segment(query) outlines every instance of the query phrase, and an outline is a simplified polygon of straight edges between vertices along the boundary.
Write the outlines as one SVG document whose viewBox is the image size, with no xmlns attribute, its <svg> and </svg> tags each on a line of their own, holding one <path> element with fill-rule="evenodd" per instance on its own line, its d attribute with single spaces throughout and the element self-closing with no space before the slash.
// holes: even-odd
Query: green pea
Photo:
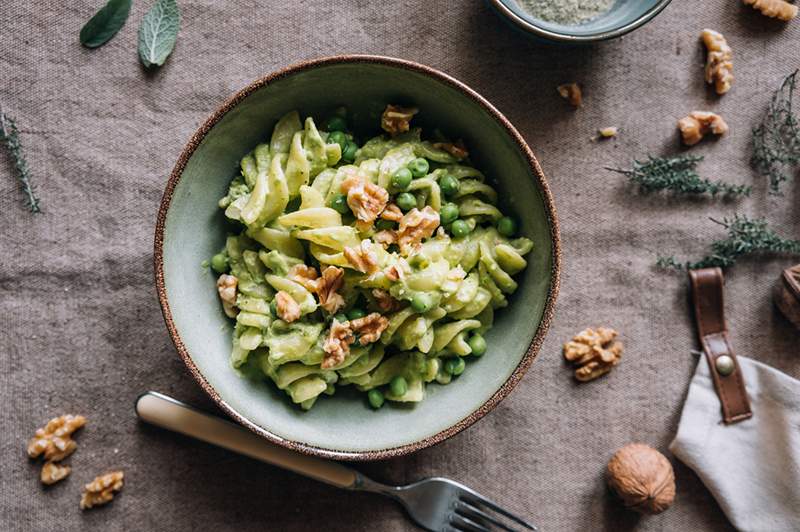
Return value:
<svg viewBox="0 0 800 532">
<path fill-rule="evenodd" d="M 407 192 L 403 192 L 396 197 L 395 201 L 397 205 L 401 210 L 405 212 L 409 211 L 417 206 L 417 202 L 415 196 Z"/>
<path fill-rule="evenodd" d="M 453 221 L 450 227 L 450 231 L 454 238 L 460 238 L 465 236 L 469 234 L 471 230 L 468 223 L 463 220 L 460 219 Z"/>
<path fill-rule="evenodd" d="M 401 376 L 395 376 L 390 382 L 389 387 L 392 394 L 397 397 L 404 395 L 408 390 L 408 386 L 407 382 L 405 378 Z"/>
<path fill-rule="evenodd" d="M 411 307 L 413 311 L 419 313 L 423 313 L 429 311 L 433 306 L 433 301 L 430 295 L 423 292 L 413 294 L 411 301 Z"/>
<path fill-rule="evenodd" d="M 223 253 L 218 253 L 213 256 L 210 263 L 212 269 L 219 273 L 225 273 L 228 269 L 228 260 L 227 256 Z"/>
<path fill-rule="evenodd" d="M 382 407 L 385 401 L 383 393 L 377 389 L 372 389 L 368 391 L 368 401 L 371 407 L 375 409 L 378 409 Z"/>
<path fill-rule="evenodd" d="M 418 158 L 413 160 L 408 164 L 408 168 L 415 179 L 427 175 L 429 168 L 429 164 L 427 160 L 423 158 Z"/>
<path fill-rule="evenodd" d="M 347 128 L 347 123 L 345 119 L 341 116 L 333 116 L 328 119 L 327 124 L 327 131 L 345 131 Z"/>
<path fill-rule="evenodd" d="M 347 162 L 353 162 L 356 157 L 356 153 L 358 149 L 358 145 L 352 141 L 347 141 L 346 145 L 342 150 L 342 159 Z"/>
<path fill-rule="evenodd" d="M 361 318 L 367 315 L 366 314 L 366 313 L 363 309 L 359 308 L 353 308 L 346 313 L 348 320 L 353 320 Z"/>
<path fill-rule="evenodd" d="M 379 219 L 376 223 L 375 225 L 376 229 L 380 231 L 383 230 L 390 230 L 394 228 L 396 223 L 390 220 L 383 219 Z"/>
<path fill-rule="evenodd" d="M 347 201 L 347 197 L 342 194 L 335 194 L 329 202 L 329 206 L 341 214 L 346 214 L 350 212 L 349 204 L 348 206 Z"/>
<path fill-rule="evenodd" d="M 412 173 L 408 168 L 403 167 L 397 170 L 393 175 L 391 180 L 391 184 L 394 189 L 399 190 L 407 190 L 413 178 Z"/>
<path fill-rule="evenodd" d="M 468 344 L 471 349 L 471 354 L 477 356 L 481 356 L 485 353 L 487 349 L 487 345 L 485 340 L 481 334 L 475 333 L 468 339 Z"/>
<path fill-rule="evenodd" d="M 277 306 L 276 301 L 274 298 L 270 303 L 269 305 L 270 311 L 273 317 L 277 317 Z"/>
<path fill-rule="evenodd" d="M 497 229 L 499 233 L 503 236 L 511 238 L 515 234 L 517 229 L 517 225 L 514 219 L 510 217 L 506 216 L 498 220 L 497 225 Z"/>
<path fill-rule="evenodd" d="M 458 206 L 453 203 L 447 203 L 443 205 L 440 211 L 440 223 L 443 225 L 447 225 L 451 223 L 457 219 L 459 215 L 459 210 Z"/>
<path fill-rule="evenodd" d="M 339 144 L 342 150 L 345 150 L 348 140 L 344 132 L 340 131 L 332 131 L 328 137 L 327 142 L 331 144 L 336 143 L 334 144 Z"/>
<path fill-rule="evenodd" d="M 450 198 L 454 196 L 458 193 L 460 185 L 458 179 L 451 175 L 446 175 L 440 179 L 439 184 L 442 192 L 446 198 Z"/>
<path fill-rule="evenodd" d="M 337 313 L 334 317 L 335 320 L 341 323 L 347 322 L 348 318 L 346 314 L 339 312 L 341 313 Z"/>
<path fill-rule="evenodd" d="M 449 374 L 455 376 L 462 374 L 465 368 L 465 363 L 463 359 L 459 357 L 446 360 L 444 367 L 445 371 Z"/>
</svg>

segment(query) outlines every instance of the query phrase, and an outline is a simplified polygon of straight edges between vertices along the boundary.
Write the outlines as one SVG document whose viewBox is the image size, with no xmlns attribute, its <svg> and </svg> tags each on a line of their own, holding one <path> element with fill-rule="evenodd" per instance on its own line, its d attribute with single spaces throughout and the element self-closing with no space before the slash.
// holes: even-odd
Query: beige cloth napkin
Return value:
<svg viewBox="0 0 800 532">
<path fill-rule="evenodd" d="M 800 531 L 800 381 L 761 363 L 744 357 L 738 357 L 753 411 L 753 418 L 730 425 L 722 424 L 719 400 L 715 392 L 705 356 L 702 356 L 697 366 L 682 413 L 676 437 L 670 446 L 671 453 L 696 472 L 734 526 L 741 531 L 765 532 Z"/>
</svg>

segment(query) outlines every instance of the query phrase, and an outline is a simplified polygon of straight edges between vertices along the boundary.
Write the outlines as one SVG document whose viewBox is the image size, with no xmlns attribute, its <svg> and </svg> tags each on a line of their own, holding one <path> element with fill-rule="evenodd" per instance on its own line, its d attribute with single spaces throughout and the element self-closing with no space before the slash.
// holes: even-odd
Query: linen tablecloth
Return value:
<svg viewBox="0 0 800 532">
<path fill-rule="evenodd" d="M 735 0 L 675 1 L 651 23 L 620 40 L 573 49 L 538 44 L 509 28 L 479 0 L 325 1 L 283 2 L 179 0 L 183 16 L 177 47 L 165 66 L 150 74 L 137 63 L 136 29 L 150 2 L 136 1 L 126 26 L 107 46 L 91 51 L 78 45 L 78 31 L 103 2 L 92 0 L 70 2 L 6 0 L 0 8 L 0 102 L 17 120 L 45 214 L 27 214 L 6 153 L 0 154 L 0 457 L 0 527 L 5 530 L 314 530 L 413 530 L 395 503 L 371 495 L 347 493 L 137 422 L 131 406 L 138 393 L 151 388 L 212 410 L 212 404 L 186 372 L 166 333 L 153 287 L 152 234 L 163 186 L 181 149 L 202 120 L 226 97 L 261 75 L 301 59 L 340 53 L 375 53 L 420 61 L 460 78 L 494 103 L 520 130 L 541 160 L 557 202 L 564 247 L 564 269 L 556 319 L 536 362 L 516 390 L 482 421 L 445 443 L 401 459 L 358 466 L 382 481 L 402 483 L 431 475 L 451 476 L 498 500 L 548 530 L 726 530 L 730 525 L 696 476 L 673 458 L 679 494 L 673 508 L 660 516 L 641 518 L 624 510 L 608 495 L 602 475 L 612 451 L 631 441 L 644 441 L 664 451 L 673 437 L 695 361 L 688 351 L 696 345 L 687 306 L 686 278 L 653 269 L 658 252 L 696 258 L 723 230 L 707 219 L 740 212 L 766 217 L 785 236 L 800 236 L 799 186 L 789 184 L 783 197 L 768 196 L 765 183 L 748 168 L 750 133 L 782 78 L 796 68 L 800 20 L 784 25 L 764 18 Z M 640 196 L 604 166 L 628 166 L 633 158 L 679 151 L 675 120 L 694 109 L 718 110 L 732 127 L 727 137 L 691 149 L 708 157 L 699 169 L 704 176 L 754 184 L 753 197 L 739 202 L 695 201 Z M 798 377 L 798 335 L 772 306 L 769 288 L 791 258 L 743 261 L 727 273 L 728 317 L 735 350 Z M 46 490 L 39 485 L 39 466 L 25 457 L 25 442 L 48 418 L 66 412 L 83 413 L 90 421 L 79 436 L 70 479 Z M 627 347 L 620 366 L 598 381 L 576 385 L 560 354 L 561 343 L 589 324 L 619 328 Z M 731 93 L 719 99 L 706 88 L 701 75 L 705 56 L 698 39 L 704 26 L 723 32 L 734 50 L 736 80 Z M 125 469 L 126 488 L 109 507 L 82 513 L 77 509 L 81 484 L 112 467 Z M 555 92 L 556 85 L 573 81 L 584 84 L 585 107 L 573 111 Z M 620 126 L 619 139 L 592 143 L 597 127 Z"/>
</svg>

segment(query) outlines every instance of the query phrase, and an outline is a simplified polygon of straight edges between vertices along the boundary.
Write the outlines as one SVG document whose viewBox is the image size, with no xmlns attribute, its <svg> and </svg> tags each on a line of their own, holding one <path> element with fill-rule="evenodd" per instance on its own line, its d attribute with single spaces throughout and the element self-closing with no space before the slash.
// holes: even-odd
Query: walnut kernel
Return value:
<svg viewBox="0 0 800 532">
<path fill-rule="evenodd" d="M 27 449 L 28 455 L 32 458 L 36 458 L 42 455 L 46 461 L 57 462 L 62 460 L 74 452 L 78 445 L 72 438 L 72 434 L 86 424 L 86 418 L 80 415 L 67 414 L 50 420 L 44 427 L 36 430 L 35 435 L 29 442 Z"/>
<path fill-rule="evenodd" d="M 646 444 L 634 443 L 623 447 L 614 454 L 607 466 L 607 478 L 609 486 L 622 500 L 625 506 L 641 513 L 654 514 L 662 512 L 668 508 L 674 500 L 676 488 L 673 467 L 664 455 Z"/>
<path fill-rule="evenodd" d="M 383 312 L 390 312 L 400 308 L 400 302 L 391 296 L 389 292 L 385 290 L 376 288 L 372 290 L 372 294 L 379 309 Z"/>
<path fill-rule="evenodd" d="M 290 268 L 287 274 L 287 278 L 301 285 L 308 290 L 312 292 L 316 290 L 318 282 L 317 280 L 319 276 L 315 268 L 304 264 L 297 264 Z"/>
<path fill-rule="evenodd" d="M 372 247 L 372 242 L 368 239 L 364 239 L 358 247 L 344 247 L 343 254 L 353 268 L 363 273 L 372 274 L 379 270 L 376 254 Z"/>
<path fill-rule="evenodd" d="M 320 306 L 330 314 L 336 313 L 345 303 L 342 295 L 337 292 L 343 285 L 344 270 L 334 266 L 327 266 L 318 280 L 316 290 L 319 298 Z"/>
<path fill-rule="evenodd" d="M 349 321 L 349 325 L 353 332 L 358 334 L 359 344 L 364 345 L 376 342 L 382 333 L 388 326 L 389 322 L 387 318 L 375 312 L 363 317 Z"/>
<path fill-rule="evenodd" d="M 423 239 L 430 237 L 439 226 L 440 222 L 439 214 L 430 206 L 426 206 L 421 210 L 414 208 L 407 213 L 400 222 L 397 232 L 397 242 L 402 253 L 407 255 L 421 243 Z"/>
<path fill-rule="evenodd" d="M 323 350 L 325 354 L 324 358 L 321 364 L 321 369 L 328 369 L 334 367 L 343 362 L 346 356 L 350 351 L 350 345 L 355 342 L 355 337 L 348 321 L 340 322 L 334 318 L 331 323 L 330 331 L 323 345 Z"/>
<path fill-rule="evenodd" d="M 579 85 L 573 82 L 573 83 L 558 85 L 557 91 L 561 97 L 567 100 L 575 108 L 582 106 L 582 91 Z"/>
<path fill-rule="evenodd" d="M 288 323 L 294 322 L 301 317 L 301 310 L 299 305 L 289 293 L 281 290 L 275 294 L 276 312 L 279 318 Z"/>
<path fill-rule="evenodd" d="M 783 0 L 744 0 L 744 3 L 753 7 L 767 17 L 776 18 L 783 21 L 789 21 L 793 19 L 797 16 L 799 7 Z"/>
<path fill-rule="evenodd" d="M 114 492 L 118 492 L 122 489 L 124 475 L 122 471 L 114 471 L 97 477 L 91 482 L 85 485 L 80 502 L 80 509 L 89 509 L 93 507 L 103 505 L 111 501 L 114 496 Z"/>
<path fill-rule="evenodd" d="M 46 485 L 51 485 L 67 477 L 71 471 L 71 467 L 60 465 L 50 461 L 48 461 L 43 465 L 40 476 L 41 482 Z"/>
<path fill-rule="evenodd" d="M 455 158 L 459 160 L 467 158 L 469 154 L 462 140 L 458 140 L 458 141 L 454 143 L 448 142 L 442 142 L 434 143 L 433 147 L 444 150 Z"/>
<path fill-rule="evenodd" d="M 571 341 L 564 344 L 563 350 L 565 359 L 577 366 L 574 373 L 576 379 L 583 382 L 595 379 L 609 372 L 613 367 L 619 363 L 623 349 L 623 344 L 615 340 L 619 333 L 613 329 L 601 327 L 597 329 L 588 328 L 575 335 Z"/>
<path fill-rule="evenodd" d="M 389 198 L 389 194 L 387 190 L 371 182 L 362 176 L 357 175 L 346 178 L 341 185 L 341 191 L 346 194 L 348 205 L 359 221 L 369 223 L 374 222 L 387 206 Z"/>
<path fill-rule="evenodd" d="M 407 132 L 410 128 L 410 122 L 414 115 L 418 113 L 418 109 L 413 107 L 407 108 L 390 104 L 386 106 L 381 118 L 381 126 L 383 130 L 393 135 L 400 133 Z"/>
<path fill-rule="evenodd" d="M 716 135 L 722 135 L 728 132 L 729 128 L 727 124 L 722 117 L 714 113 L 706 111 L 692 111 L 689 115 L 679 120 L 678 125 L 684 144 L 689 146 L 697 144 L 706 134 L 710 132 Z"/>
<path fill-rule="evenodd" d="M 235 276 L 226 274 L 221 274 L 217 282 L 218 293 L 223 306 L 224 311 L 227 316 L 233 318 L 238 314 L 238 310 L 236 306 L 236 300 L 238 279 Z"/>
<path fill-rule="evenodd" d="M 704 29 L 701 34 L 702 40 L 707 50 L 707 59 L 705 69 L 705 79 L 706 83 L 715 85 L 716 94 L 723 94 L 729 91 L 734 78 L 733 74 L 732 51 L 725 38 L 721 33 L 708 29 Z"/>
<path fill-rule="evenodd" d="M 380 218 L 391 221 L 395 222 L 399 222 L 403 217 L 403 213 L 397 205 L 393 203 L 388 203 L 385 208 L 380 215 Z"/>
</svg>

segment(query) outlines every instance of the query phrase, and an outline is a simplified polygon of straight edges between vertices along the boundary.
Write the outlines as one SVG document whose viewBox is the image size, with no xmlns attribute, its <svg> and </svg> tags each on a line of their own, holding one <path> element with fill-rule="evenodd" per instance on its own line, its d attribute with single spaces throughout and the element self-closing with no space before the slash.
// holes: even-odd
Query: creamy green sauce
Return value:
<svg viewBox="0 0 800 532">
<path fill-rule="evenodd" d="M 610 10 L 616 0 L 517 0 L 518 5 L 533 17 L 550 22 L 567 25 L 576 25 L 594 18 Z"/>
</svg>

